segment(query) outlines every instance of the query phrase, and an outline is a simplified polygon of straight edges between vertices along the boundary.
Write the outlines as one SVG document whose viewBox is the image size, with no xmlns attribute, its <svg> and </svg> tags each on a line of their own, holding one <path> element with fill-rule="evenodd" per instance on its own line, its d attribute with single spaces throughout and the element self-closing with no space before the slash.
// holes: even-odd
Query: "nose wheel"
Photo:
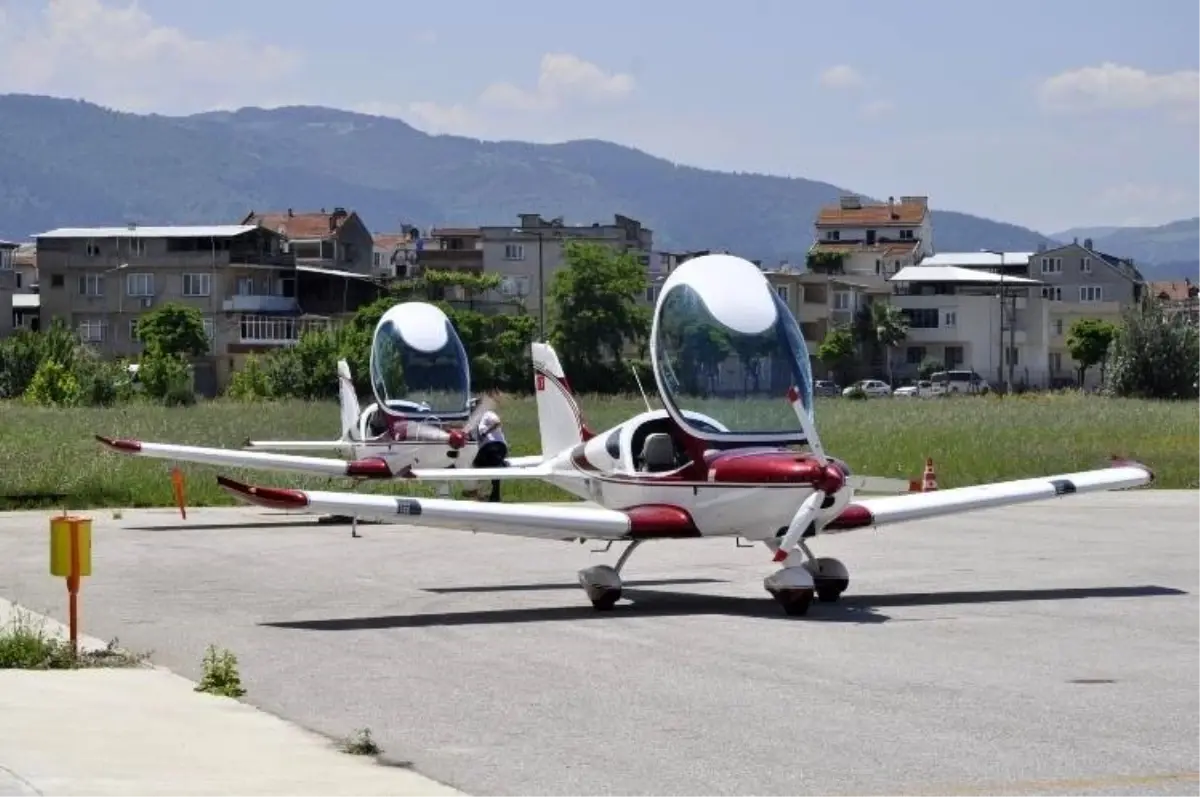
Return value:
<svg viewBox="0 0 1200 797">
<path fill-rule="evenodd" d="M 579 571 L 578 576 L 581 585 L 597 611 L 607 611 L 612 609 L 622 596 L 623 588 L 620 571 L 636 548 L 640 546 L 643 540 L 633 540 L 622 553 L 615 565 L 600 565 L 589 567 Z"/>
<path fill-rule="evenodd" d="M 798 545 L 798 551 L 804 555 L 805 561 L 801 564 L 791 565 L 783 568 L 764 579 L 764 587 L 780 605 L 789 616 L 801 616 L 806 614 L 814 598 L 823 603 L 836 602 L 849 586 L 849 573 L 844 564 L 838 560 L 830 557 L 815 557 L 802 540 Z"/>
</svg>

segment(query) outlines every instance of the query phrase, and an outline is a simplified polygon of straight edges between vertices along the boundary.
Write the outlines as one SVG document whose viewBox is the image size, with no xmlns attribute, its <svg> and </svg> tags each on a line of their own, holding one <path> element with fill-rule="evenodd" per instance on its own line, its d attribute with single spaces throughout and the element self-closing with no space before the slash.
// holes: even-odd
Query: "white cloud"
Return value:
<svg viewBox="0 0 1200 797">
<path fill-rule="evenodd" d="M 1106 62 L 1099 65 L 1067 71 L 1046 79 L 1040 84 L 1038 92 L 1041 105 L 1050 111 L 1071 112 L 1137 110 L 1163 108 L 1182 118 L 1193 118 L 1200 94 L 1200 71 L 1184 70 L 1169 73 L 1153 74 L 1137 68 Z"/>
<path fill-rule="evenodd" d="M 410 119 L 419 127 L 433 133 L 450 133 L 482 137 L 494 131 L 494 116 L 496 112 L 545 114 L 585 105 L 600 105 L 616 103 L 628 97 L 636 88 L 634 77 L 626 73 L 609 73 L 596 64 L 567 53 L 546 53 L 541 60 L 537 81 L 532 87 L 524 88 L 509 82 L 498 82 L 488 85 L 473 102 L 444 105 L 430 101 L 412 102 L 406 108 L 406 113 L 384 113 Z"/>
<path fill-rule="evenodd" d="M 275 46 L 254 42 L 239 34 L 210 39 L 194 38 L 176 28 L 159 25 L 133 1 L 121 6 L 96 0 L 49 0 L 39 17 L 20 18 L 10 13 L 0 26 L 0 92 L 23 92 L 87 98 L 100 104 L 131 111 L 185 112 L 254 103 L 266 88 L 282 84 L 300 62 L 296 54 Z"/>
<path fill-rule="evenodd" d="M 854 89 L 862 86 L 865 82 L 863 76 L 854 68 L 848 65 L 836 65 L 823 70 L 818 77 L 818 83 L 825 88 L 836 89 Z"/>
</svg>

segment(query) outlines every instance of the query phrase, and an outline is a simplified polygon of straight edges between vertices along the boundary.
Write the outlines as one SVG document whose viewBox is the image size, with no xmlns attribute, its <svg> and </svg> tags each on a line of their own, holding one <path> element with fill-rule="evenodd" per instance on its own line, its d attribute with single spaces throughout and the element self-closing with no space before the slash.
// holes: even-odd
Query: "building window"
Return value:
<svg viewBox="0 0 1200 797">
<path fill-rule="evenodd" d="M 963 347 L 959 346 L 946 346 L 944 352 L 944 364 L 947 369 L 955 369 L 963 363 L 965 358 Z"/>
<path fill-rule="evenodd" d="M 877 276 L 882 274 L 882 259 L 875 259 L 875 272 Z"/>
<path fill-rule="evenodd" d="M 836 230 L 829 230 L 826 234 L 826 240 L 835 242 L 840 240 L 840 231 Z"/>
<path fill-rule="evenodd" d="M 136 257 L 144 256 L 146 252 L 145 240 L 141 238 L 130 238 L 128 241 L 128 247 L 130 255 Z"/>
<path fill-rule="evenodd" d="M 238 277 L 236 290 L 238 296 L 250 296 L 255 294 L 254 278 L 251 276 Z"/>
<path fill-rule="evenodd" d="M 383 265 L 383 253 L 376 250 L 373 254 L 373 265 L 376 269 Z"/>
<path fill-rule="evenodd" d="M 909 346 L 906 351 L 906 363 L 909 365 L 919 365 L 925 358 L 926 349 L 921 346 Z"/>
<path fill-rule="evenodd" d="M 833 294 L 833 310 L 846 310 L 850 309 L 851 304 L 850 300 L 851 296 L 850 292 L 844 291 L 835 291 Z"/>
<path fill-rule="evenodd" d="M 208 341 L 210 352 L 214 342 L 215 334 L 215 327 L 214 320 L 209 317 L 204 317 L 202 321 L 204 332 Z"/>
<path fill-rule="evenodd" d="M 1062 257 L 1042 257 L 1040 261 L 1042 274 L 1061 273 L 1062 269 Z"/>
<path fill-rule="evenodd" d="M 909 241 L 914 240 L 914 231 L 910 229 L 901 229 L 899 235 L 900 241 Z"/>
<path fill-rule="evenodd" d="M 944 311 L 942 326 L 947 327 L 955 327 L 957 315 L 956 311 Z"/>
<path fill-rule="evenodd" d="M 65 282 L 65 278 L 63 274 L 51 274 L 51 288 L 59 288 L 63 287 Z"/>
<path fill-rule="evenodd" d="M 903 315 L 907 318 L 909 327 L 915 329 L 936 329 L 939 325 L 939 310 L 931 308 L 907 308 L 902 310 Z"/>
<path fill-rule="evenodd" d="M 81 322 L 79 326 L 79 331 L 80 337 L 83 342 L 103 342 L 105 335 L 105 329 L 106 325 L 104 321 L 99 319 L 89 319 Z"/>
<path fill-rule="evenodd" d="M 145 297 L 154 295 L 153 274 L 143 273 L 127 275 L 127 296 L 134 297 Z"/>
<path fill-rule="evenodd" d="M 183 295 L 191 297 L 208 297 L 211 293 L 211 279 L 212 275 L 207 273 L 183 274 Z"/>
<path fill-rule="evenodd" d="M 1054 334 L 1057 336 L 1061 336 L 1063 333 L 1063 328 L 1064 324 L 1063 319 L 1059 318 L 1054 320 Z"/>
<path fill-rule="evenodd" d="M 19 271 L 15 272 L 16 288 L 17 290 L 21 290 L 23 286 L 23 279 L 22 281 L 23 274 Z"/>
<path fill-rule="evenodd" d="M 790 296 L 789 286 L 785 285 L 775 285 L 775 291 L 780 299 L 785 304 L 789 304 Z"/>
<path fill-rule="evenodd" d="M 524 245 L 520 244 L 506 244 L 504 258 L 506 260 L 525 260 Z"/>
<path fill-rule="evenodd" d="M 88 241 L 85 248 L 86 254 L 90 257 L 96 257 L 100 256 L 100 248 L 98 244 L 92 241 Z"/>
<path fill-rule="evenodd" d="M 1050 352 L 1048 357 L 1049 361 L 1049 368 L 1052 373 L 1056 373 L 1062 371 L 1062 356 L 1061 352 Z"/>
<path fill-rule="evenodd" d="M 1053 301 L 1062 301 L 1062 290 L 1061 286 L 1044 286 L 1041 290 L 1041 297 Z"/>
<path fill-rule="evenodd" d="M 1079 286 L 1079 298 L 1080 302 L 1098 302 L 1102 301 L 1102 286 L 1089 286 Z"/>
<path fill-rule="evenodd" d="M 79 276 L 78 280 L 79 290 L 79 294 L 85 296 L 103 296 L 103 276 L 96 274 L 85 274 Z"/>
<path fill-rule="evenodd" d="M 1005 365 L 1012 365 L 1014 366 L 1019 365 L 1019 350 L 1015 347 L 1006 347 L 1005 352 Z"/>
<path fill-rule="evenodd" d="M 1091 257 L 1083 257 L 1081 263 L 1080 270 L 1084 273 L 1091 273 L 1092 270 L 1091 265 Z"/>
</svg>

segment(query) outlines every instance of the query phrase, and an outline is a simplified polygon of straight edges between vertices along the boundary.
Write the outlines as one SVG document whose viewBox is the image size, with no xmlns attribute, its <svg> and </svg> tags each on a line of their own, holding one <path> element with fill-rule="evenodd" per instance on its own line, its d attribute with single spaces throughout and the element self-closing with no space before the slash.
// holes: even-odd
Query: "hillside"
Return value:
<svg viewBox="0 0 1200 797">
<path fill-rule="evenodd" d="M 1157 279 L 1180 279 L 1187 277 L 1196 280 L 1200 275 L 1200 216 L 1153 227 L 1116 227 L 1078 228 L 1053 234 L 1052 238 L 1065 243 L 1077 238 L 1081 241 L 1092 237 L 1094 248 L 1103 252 L 1132 259 L 1139 264 L 1153 264 L 1147 277 Z"/>
<path fill-rule="evenodd" d="M 604 221 L 617 212 L 635 217 L 654 230 L 656 248 L 725 248 L 770 262 L 782 259 L 801 260 L 811 241 L 812 220 L 819 206 L 836 200 L 844 189 L 826 183 L 753 174 L 723 173 L 678 165 L 624 146 L 591 140 L 546 145 L 427 135 L 398 120 L 313 107 L 210 113 L 181 118 L 113 112 L 86 102 L 22 95 L 0 95 L 0 237 L 20 240 L 55 226 L 139 223 L 196 223 L 238 219 L 251 209 L 342 207 L 357 209 L 373 230 L 386 231 L 406 221 L 422 226 L 516 223 L 518 213 L 536 212 L 577 222 Z M 1030 251 L 1049 239 L 1029 229 L 951 211 L 934 210 L 935 235 L 939 251 L 996 248 Z M 920 186 L 897 186 L 896 193 L 920 193 Z"/>
</svg>

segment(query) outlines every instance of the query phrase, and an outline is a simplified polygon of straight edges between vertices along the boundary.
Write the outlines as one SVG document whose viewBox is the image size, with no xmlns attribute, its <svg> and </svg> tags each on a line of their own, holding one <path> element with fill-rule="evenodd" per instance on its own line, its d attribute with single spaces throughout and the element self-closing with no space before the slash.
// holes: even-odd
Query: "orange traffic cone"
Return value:
<svg viewBox="0 0 1200 797">
<path fill-rule="evenodd" d="M 935 491 L 939 489 L 938 486 L 932 458 L 927 458 L 925 468 L 922 479 L 922 492 Z"/>
</svg>

